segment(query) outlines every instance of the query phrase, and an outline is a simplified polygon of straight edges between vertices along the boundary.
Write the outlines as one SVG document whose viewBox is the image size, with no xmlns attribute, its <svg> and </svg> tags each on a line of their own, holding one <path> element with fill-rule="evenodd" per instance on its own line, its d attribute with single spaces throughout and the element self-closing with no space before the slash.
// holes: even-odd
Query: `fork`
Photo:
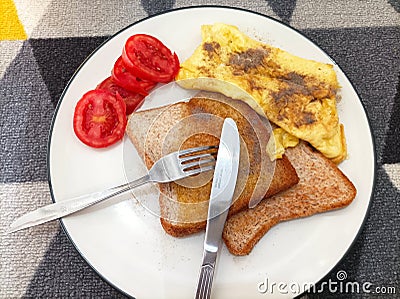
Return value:
<svg viewBox="0 0 400 299">
<path fill-rule="evenodd" d="M 214 169 L 215 165 L 214 155 L 219 146 L 203 146 L 174 152 L 165 156 L 160 159 L 152 166 L 147 175 L 127 183 L 106 190 L 64 200 L 45 206 L 22 216 L 12 223 L 8 232 L 11 233 L 29 227 L 40 224 L 69 215 L 126 192 L 132 189 L 151 182 L 164 183 L 175 181 L 194 175 Z"/>
<path fill-rule="evenodd" d="M 93 205 L 102 201 L 123 193 L 147 183 L 153 182 L 160 183 L 166 183 L 179 180 L 194 175 L 215 169 L 215 158 L 211 155 L 215 152 L 203 153 L 206 151 L 217 149 L 219 146 L 203 146 L 201 147 L 197 147 L 174 152 L 161 158 L 152 166 L 147 175 L 130 182 L 117 186 L 101 192 L 93 193 L 100 197 L 97 201 L 90 204 Z M 105 193 L 112 191 L 111 195 L 105 195 Z M 101 196 L 102 193 L 105 196 Z"/>
</svg>

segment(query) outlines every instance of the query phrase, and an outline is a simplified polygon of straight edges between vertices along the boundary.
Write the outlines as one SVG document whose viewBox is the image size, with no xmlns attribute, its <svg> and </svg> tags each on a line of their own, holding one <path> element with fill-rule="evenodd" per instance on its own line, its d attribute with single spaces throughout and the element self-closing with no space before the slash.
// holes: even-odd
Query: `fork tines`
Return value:
<svg viewBox="0 0 400 299">
<path fill-rule="evenodd" d="M 183 171 L 188 173 L 196 174 L 200 172 L 207 171 L 211 170 L 215 168 L 215 158 L 214 156 L 217 152 L 218 146 L 203 146 L 201 147 L 192 148 L 179 151 L 179 160 Z"/>
<path fill-rule="evenodd" d="M 216 146 L 203 146 L 192 148 L 181 150 L 179 152 L 178 151 L 180 159 L 183 156 L 194 154 L 197 154 L 201 152 L 211 151 L 216 153 L 215 149 L 216 150 L 218 149 L 218 145 L 214 145 Z"/>
</svg>

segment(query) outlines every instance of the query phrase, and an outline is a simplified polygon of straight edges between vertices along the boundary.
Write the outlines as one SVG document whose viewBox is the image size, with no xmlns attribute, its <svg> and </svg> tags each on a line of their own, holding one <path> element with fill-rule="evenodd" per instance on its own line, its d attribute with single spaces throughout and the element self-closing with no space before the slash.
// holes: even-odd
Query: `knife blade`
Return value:
<svg viewBox="0 0 400 299">
<path fill-rule="evenodd" d="M 199 280 L 196 293 L 196 299 L 205 298 L 210 298 L 211 294 L 211 290 L 216 262 L 221 241 L 222 234 L 230 205 L 231 205 L 237 179 L 239 162 L 240 148 L 240 142 L 238 129 L 236 123 L 230 118 L 226 118 L 223 125 L 221 135 L 219 147 L 210 196 L 208 212 L 208 217 L 205 236 L 202 262 Z"/>
<path fill-rule="evenodd" d="M 58 219 L 71 214 L 84 208 L 92 205 L 101 199 L 107 199 L 124 192 L 130 188 L 122 189 L 117 189 L 117 187 L 110 189 L 76 197 L 44 206 L 28 213 L 16 219 L 10 226 L 7 232 L 8 234 L 53 220 Z"/>
</svg>

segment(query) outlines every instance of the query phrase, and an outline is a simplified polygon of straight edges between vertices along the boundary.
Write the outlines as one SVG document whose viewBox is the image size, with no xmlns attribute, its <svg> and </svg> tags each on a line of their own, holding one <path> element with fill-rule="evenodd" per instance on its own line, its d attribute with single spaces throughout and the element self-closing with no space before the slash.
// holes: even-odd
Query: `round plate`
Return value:
<svg viewBox="0 0 400 299">
<path fill-rule="evenodd" d="M 340 167 L 357 188 L 357 196 L 351 205 L 343 209 L 283 223 L 272 228 L 262 239 L 248 256 L 240 257 L 232 256 L 223 245 L 214 278 L 213 295 L 217 298 L 253 298 L 265 291 L 266 281 L 269 287 L 275 282 L 275 289 L 268 289 L 265 295 L 292 297 L 300 293 L 311 284 L 319 281 L 341 260 L 357 236 L 366 215 L 373 189 L 375 172 L 375 158 L 373 141 L 367 117 L 359 98 L 346 76 L 330 57 L 312 42 L 295 30 L 273 19 L 244 10 L 221 7 L 194 7 L 172 11 L 142 20 L 120 31 L 101 46 L 80 66 L 61 97 L 52 126 L 48 157 L 50 188 L 54 201 L 99 190 L 125 182 L 124 152 L 130 145 L 125 141 L 105 149 L 97 150 L 84 145 L 75 137 L 72 127 L 74 107 L 83 94 L 108 77 L 115 61 L 121 54 L 122 47 L 129 36 L 136 33 L 147 33 L 157 37 L 178 54 L 181 61 L 189 57 L 201 41 L 200 25 L 218 22 L 236 25 L 246 34 L 302 57 L 334 64 L 342 90 L 342 99 L 338 105 L 340 120 L 344 125 L 348 144 L 349 159 L 341 163 Z M 70 239 L 84 259 L 106 280 L 124 293 L 139 298 L 186 298 L 194 296 L 202 254 L 203 233 L 178 240 L 166 234 L 161 227 L 158 218 L 145 209 L 128 194 L 62 219 L 62 224 Z M 281 283 L 288 285 L 281 290 L 276 287 Z M 143 165 L 137 165 L 138 171 Z M 131 145 L 132 153 L 136 152 Z"/>
</svg>

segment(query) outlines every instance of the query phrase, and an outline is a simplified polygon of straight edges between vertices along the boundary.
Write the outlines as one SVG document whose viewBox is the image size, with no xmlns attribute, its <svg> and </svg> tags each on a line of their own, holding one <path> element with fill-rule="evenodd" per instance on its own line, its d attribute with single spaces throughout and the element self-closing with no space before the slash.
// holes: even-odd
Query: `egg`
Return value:
<svg viewBox="0 0 400 299">
<path fill-rule="evenodd" d="M 275 138 L 270 138 L 269 142 L 268 142 L 266 151 L 271 161 L 272 161 L 276 159 L 282 158 L 286 148 L 290 147 L 294 147 L 299 143 L 299 139 L 296 137 L 287 132 L 281 128 L 277 128 L 273 130 L 273 137 Z"/>
<path fill-rule="evenodd" d="M 298 57 L 283 50 L 253 39 L 241 32 L 236 26 L 220 23 L 210 25 L 201 26 L 202 41 L 191 56 L 182 63 L 176 78 L 178 84 L 185 88 L 196 89 L 219 92 L 234 99 L 244 100 L 259 113 L 264 115 L 271 121 L 291 135 L 308 142 L 327 157 L 338 163 L 347 157 L 346 144 L 343 125 L 340 124 L 336 106 L 337 93 L 340 87 L 332 65 Z"/>
</svg>

